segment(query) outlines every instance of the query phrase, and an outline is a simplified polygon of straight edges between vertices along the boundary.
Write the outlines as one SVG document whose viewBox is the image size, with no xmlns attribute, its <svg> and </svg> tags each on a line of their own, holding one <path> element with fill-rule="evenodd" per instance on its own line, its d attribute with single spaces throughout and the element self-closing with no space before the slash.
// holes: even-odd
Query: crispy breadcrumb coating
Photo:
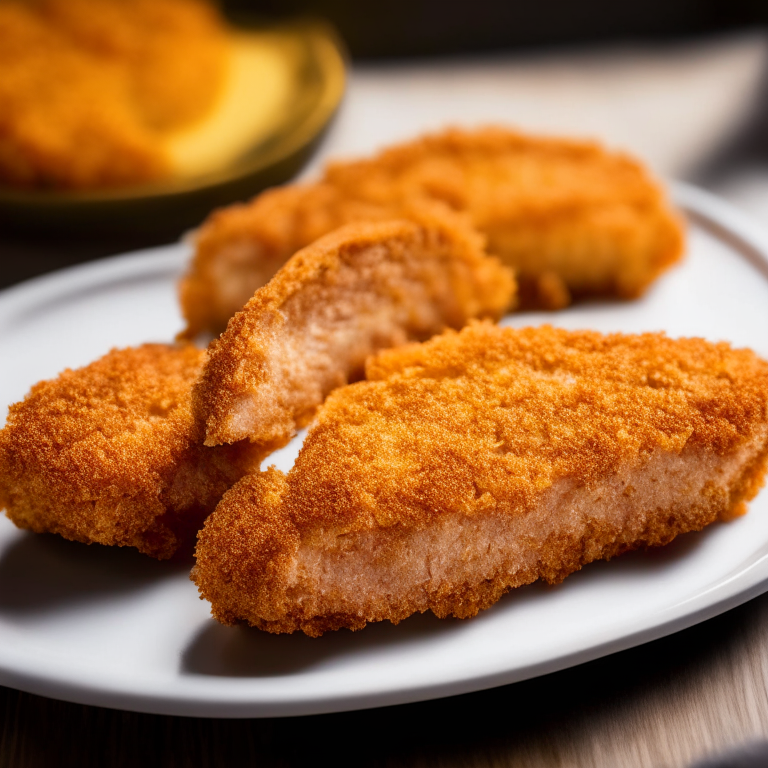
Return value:
<svg viewBox="0 0 768 768">
<path fill-rule="evenodd" d="M 0 8 L 0 183 L 23 187 L 90 188 L 155 180 L 173 172 L 161 140 L 169 132 L 195 123 L 212 109 L 224 82 L 228 60 L 226 26 L 214 6 L 202 0 L 2 0 Z"/>
<path fill-rule="evenodd" d="M 17 526 L 39 532 L 53 532 L 75 541 L 134 547 L 158 559 L 170 558 L 179 548 L 191 543 L 205 516 L 212 511 L 223 492 L 246 472 L 257 468 L 260 457 L 249 444 L 211 449 L 202 446 L 202 428 L 192 419 L 191 388 L 202 367 L 205 353 L 191 346 L 178 347 L 150 344 L 135 348 L 115 350 L 85 368 L 64 371 L 58 378 L 36 384 L 23 401 L 11 406 L 7 423 L 0 433 L 0 505 Z"/>
<path fill-rule="evenodd" d="M 399 621 L 417 611 L 468 618 L 497 601 L 509 589 L 541 579 L 555 584 L 585 564 L 639 547 L 666 544 L 681 532 L 700 529 L 720 517 L 740 513 L 760 487 L 768 458 L 768 365 L 749 351 L 695 339 L 672 340 L 660 334 L 612 335 L 541 328 L 517 330 L 478 323 L 422 344 L 384 352 L 367 366 L 369 380 L 335 391 L 324 404 L 292 470 L 286 475 L 274 468 L 243 478 L 224 497 L 199 534 L 193 578 L 218 619 L 227 624 L 245 622 L 271 632 L 303 631 L 311 636 L 342 627 L 358 630 L 370 621 Z"/>
<path fill-rule="evenodd" d="M 514 299 L 515 281 L 510 271 L 483 251 L 483 239 L 460 216 L 430 204 L 411 212 L 413 219 L 346 225 L 294 255 L 266 286 L 258 290 L 242 311 L 235 315 L 224 334 L 210 345 L 208 360 L 195 394 L 197 411 L 206 425 L 206 445 L 234 442 L 246 438 L 271 448 L 286 444 L 299 426 L 307 423 L 330 390 L 362 376 L 366 358 L 380 349 L 430 337 L 447 327 L 460 328 L 473 318 L 500 318 Z"/>
<path fill-rule="evenodd" d="M 640 163 L 624 154 L 608 152 L 596 143 L 534 137 L 497 127 L 471 131 L 452 129 L 388 149 L 368 160 L 332 163 L 318 183 L 274 189 L 258 196 L 248 204 L 231 206 L 214 212 L 197 233 L 195 257 L 181 285 L 181 302 L 191 336 L 204 331 L 219 332 L 255 289 L 264 284 L 290 255 L 322 235 L 348 221 L 380 219 L 400 215 L 403 204 L 415 199 L 432 199 L 469 213 L 475 226 L 488 237 L 488 249 L 517 271 L 523 306 L 557 309 L 570 303 L 572 297 L 599 295 L 632 298 L 641 295 L 660 273 L 681 258 L 684 242 L 680 218 L 667 203 L 663 191 Z"/>
</svg>

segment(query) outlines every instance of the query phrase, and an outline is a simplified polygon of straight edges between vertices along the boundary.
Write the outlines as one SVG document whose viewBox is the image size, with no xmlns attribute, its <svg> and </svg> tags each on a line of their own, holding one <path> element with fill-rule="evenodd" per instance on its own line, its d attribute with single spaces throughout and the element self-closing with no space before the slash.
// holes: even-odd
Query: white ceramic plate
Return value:
<svg viewBox="0 0 768 768">
<path fill-rule="evenodd" d="M 747 517 L 681 537 L 667 548 L 590 565 L 555 588 L 534 585 L 516 590 L 472 621 L 441 621 L 429 615 L 413 617 L 398 626 L 372 625 L 360 633 L 338 632 L 313 640 L 302 635 L 272 636 L 254 630 L 218 626 L 187 577 L 188 567 L 157 562 L 131 551 L 83 545 L 19 532 L 4 518 L 0 520 L 0 684 L 77 702 L 158 713 L 226 717 L 298 715 L 377 706 L 444 696 L 505 684 L 567 667 L 677 631 L 728 609 L 768 589 L 768 494 L 764 492 L 753 502 Z M 17 401 L 38 380 L 92 360 L 112 347 L 172 338 L 182 325 L 175 300 L 175 282 L 188 256 L 188 248 L 179 245 L 74 268 L 32 281 L 0 295 L 0 405 Z M 674 198 L 691 216 L 690 247 L 685 263 L 668 274 L 639 302 L 582 305 L 558 314 L 509 316 L 509 326 L 551 322 L 570 328 L 631 331 L 664 330 L 673 336 L 696 335 L 750 347 L 768 358 L 768 236 L 730 207 L 695 189 L 677 186 Z M 298 447 L 296 440 L 275 458 L 287 470 Z"/>
</svg>

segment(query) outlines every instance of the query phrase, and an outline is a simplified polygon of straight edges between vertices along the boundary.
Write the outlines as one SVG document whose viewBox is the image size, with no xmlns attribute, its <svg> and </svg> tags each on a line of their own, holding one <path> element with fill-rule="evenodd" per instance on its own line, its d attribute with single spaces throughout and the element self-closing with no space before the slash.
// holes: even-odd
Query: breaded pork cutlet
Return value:
<svg viewBox="0 0 768 768">
<path fill-rule="evenodd" d="M 595 332 L 568 332 L 547 327 L 518 330 L 477 323 L 457 334 L 449 333 L 425 343 L 383 353 L 368 365 L 369 380 L 335 391 L 326 402 L 289 475 L 274 469 L 242 478 L 224 497 L 199 534 L 193 578 L 220 622 L 245 622 L 274 633 L 302 630 L 311 636 L 342 627 L 357 629 L 372 621 L 399 621 L 417 611 L 468 618 L 494 603 L 511 588 L 541 579 L 555 584 L 585 564 L 640 547 L 666 544 L 679 534 L 741 512 L 760 486 L 768 457 L 768 365 L 749 351 L 695 339 L 671 340 L 660 334 L 604 336 Z"/>
<path fill-rule="evenodd" d="M 218 333 L 258 286 L 262 286 L 292 253 L 338 226 L 354 220 L 391 218 L 409 201 L 428 198 L 469 213 L 475 226 L 488 237 L 489 250 L 517 271 L 523 306 L 559 309 L 575 297 L 599 295 L 632 298 L 641 295 L 659 274 L 680 258 L 684 244 L 680 218 L 667 204 L 664 193 L 640 163 L 624 154 L 609 152 L 596 143 L 534 137 L 498 127 L 469 131 L 453 129 L 393 147 L 368 160 L 332 163 L 317 183 L 273 189 L 258 196 L 248 204 L 231 206 L 213 213 L 198 231 L 194 259 L 181 285 L 181 301 L 190 336 L 207 330 Z"/>
<path fill-rule="evenodd" d="M 211 449 L 202 446 L 202 429 L 192 418 L 191 389 L 202 368 L 205 353 L 191 346 L 179 347 L 153 344 L 113 351 L 85 368 L 64 371 L 57 379 L 37 383 L 23 401 L 11 406 L 6 427 L 0 431 L 0 505 L 17 526 L 37 532 L 53 532 L 75 541 L 134 547 L 158 559 L 170 558 L 182 545 L 190 545 L 205 516 L 211 512 L 225 490 L 248 471 L 257 470 L 259 458 L 249 444 Z"/>
<path fill-rule="evenodd" d="M 347 225 L 296 254 L 247 304 L 230 322 L 224 334 L 209 347 L 209 357 L 195 395 L 197 413 L 206 426 L 206 444 L 230 443 L 246 438 L 269 449 L 285 445 L 299 427 L 308 422 L 329 391 L 363 375 L 366 357 L 382 349 L 433 336 L 448 327 L 459 328 L 475 317 L 499 319 L 514 299 L 515 281 L 510 271 L 483 251 L 483 238 L 451 212 L 423 206 L 411 219 Z"/>
</svg>

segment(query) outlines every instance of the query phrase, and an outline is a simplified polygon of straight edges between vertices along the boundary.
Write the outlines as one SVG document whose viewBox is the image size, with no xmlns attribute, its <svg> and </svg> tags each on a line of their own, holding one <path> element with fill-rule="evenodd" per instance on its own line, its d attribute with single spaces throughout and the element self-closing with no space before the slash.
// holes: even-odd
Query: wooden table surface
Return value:
<svg viewBox="0 0 768 768">
<path fill-rule="evenodd" d="M 72 704 L 0 688 L 0 768 L 40 768 L 52 766 L 87 768 L 267 766 L 370 766 L 414 768 L 571 768 L 677 768 L 705 755 L 768 736 L 768 594 L 727 613 L 676 635 L 556 674 L 479 693 L 412 705 L 313 717 L 232 721 L 147 715 Z M 0 242 L 0 288 L 66 264 L 152 243 L 137 241 L 71 243 L 60 239 L 36 241 L 4 238 Z"/>
</svg>

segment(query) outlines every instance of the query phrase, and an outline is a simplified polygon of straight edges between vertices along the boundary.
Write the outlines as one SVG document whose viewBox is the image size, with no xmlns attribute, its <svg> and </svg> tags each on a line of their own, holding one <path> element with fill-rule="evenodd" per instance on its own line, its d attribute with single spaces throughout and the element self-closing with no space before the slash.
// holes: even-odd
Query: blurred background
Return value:
<svg viewBox="0 0 768 768">
<path fill-rule="evenodd" d="M 307 17 L 327 20 L 335 28 L 350 57 L 346 94 L 332 123 L 299 176 L 311 178 L 328 158 L 356 156 L 448 124 L 475 125 L 494 122 L 545 133 L 598 138 L 614 148 L 624 148 L 641 157 L 663 178 L 691 181 L 718 193 L 762 221 L 768 218 L 768 4 L 754 0 L 657 0 L 619 4 L 605 0 L 514 2 L 495 0 L 392 0 L 387 3 L 363 3 L 350 0 L 227 0 L 220 5 L 230 20 L 269 23 Z M 122 231 L 112 235 L 85 230 L 65 237 L 40 227 L 33 232 L 0 234 L 3 285 L 73 262 L 174 240 L 181 231 L 150 235 Z"/>
<path fill-rule="evenodd" d="M 640 3 L 618 3 L 607 0 L 586 0 L 577 4 L 566 0 L 541 0 L 537 2 L 477 0 L 469 4 L 458 0 L 391 0 L 387 3 L 361 3 L 354 0 L 227 0 L 224 5 L 234 14 L 257 13 L 266 18 L 277 19 L 292 15 L 312 15 L 327 19 L 336 26 L 355 59 L 432 56 L 493 50 L 531 49 L 535 47 L 666 38 L 696 34 L 715 33 L 768 22 L 768 6 L 759 0 L 650 0 Z"/>
<path fill-rule="evenodd" d="M 688 180 L 719 192 L 761 218 L 768 215 L 768 4 L 755 0 L 651 0 L 641 3 L 617 3 L 604 0 L 540 0 L 536 2 L 400 0 L 384 4 L 366 4 L 343 0 L 277 0 L 263 3 L 233 0 L 232 11 L 256 10 L 273 19 L 287 13 L 318 15 L 333 22 L 351 53 L 352 65 L 347 97 L 321 156 L 361 153 L 447 123 L 473 124 L 497 121 L 534 131 L 594 137 L 639 155 L 665 178 Z"/>
</svg>

